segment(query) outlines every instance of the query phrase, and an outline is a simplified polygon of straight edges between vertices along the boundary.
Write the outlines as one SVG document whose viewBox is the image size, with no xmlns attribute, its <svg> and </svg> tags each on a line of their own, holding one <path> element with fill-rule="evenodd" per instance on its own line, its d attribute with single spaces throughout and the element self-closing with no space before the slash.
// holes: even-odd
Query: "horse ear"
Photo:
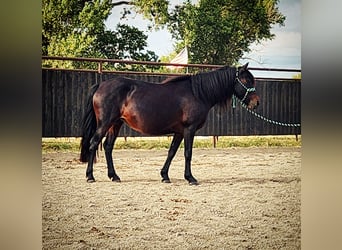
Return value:
<svg viewBox="0 0 342 250">
<path fill-rule="evenodd" d="M 239 71 L 239 73 L 243 73 L 241 72 L 246 71 L 249 63 L 247 62 L 245 65 L 238 67 Z"/>
<path fill-rule="evenodd" d="M 247 62 L 246 64 L 241 67 L 245 70 L 247 70 L 248 64 L 250 63 Z"/>
</svg>

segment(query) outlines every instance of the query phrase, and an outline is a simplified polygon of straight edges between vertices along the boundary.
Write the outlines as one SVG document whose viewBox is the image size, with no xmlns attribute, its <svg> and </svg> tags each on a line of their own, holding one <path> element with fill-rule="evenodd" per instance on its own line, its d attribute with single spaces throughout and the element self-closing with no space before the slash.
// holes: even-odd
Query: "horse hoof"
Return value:
<svg viewBox="0 0 342 250">
<path fill-rule="evenodd" d="M 194 182 L 189 182 L 189 185 L 194 186 L 196 186 L 200 184 L 196 181 Z"/>
<path fill-rule="evenodd" d="M 162 183 L 170 183 L 172 182 L 168 179 L 164 179 L 163 178 Z"/>
<path fill-rule="evenodd" d="M 112 178 L 112 182 L 119 182 L 117 183 L 121 182 L 121 180 L 116 178 Z"/>
<path fill-rule="evenodd" d="M 87 183 L 94 183 L 95 181 L 95 179 L 87 179 Z"/>
</svg>

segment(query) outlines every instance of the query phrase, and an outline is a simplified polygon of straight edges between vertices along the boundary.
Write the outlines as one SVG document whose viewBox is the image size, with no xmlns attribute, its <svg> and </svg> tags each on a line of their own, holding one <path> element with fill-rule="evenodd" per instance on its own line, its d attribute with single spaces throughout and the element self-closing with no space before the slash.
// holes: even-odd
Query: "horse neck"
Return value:
<svg viewBox="0 0 342 250">
<path fill-rule="evenodd" d="M 227 67 L 226 68 L 205 73 L 203 73 L 193 76 L 192 81 L 192 87 L 194 95 L 199 99 L 211 106 L 211 107 L 217 104 L 222 105 L 226 105 L 228 99 L 232 97 L 235 79 L 236 68 Z"/>
</svg>

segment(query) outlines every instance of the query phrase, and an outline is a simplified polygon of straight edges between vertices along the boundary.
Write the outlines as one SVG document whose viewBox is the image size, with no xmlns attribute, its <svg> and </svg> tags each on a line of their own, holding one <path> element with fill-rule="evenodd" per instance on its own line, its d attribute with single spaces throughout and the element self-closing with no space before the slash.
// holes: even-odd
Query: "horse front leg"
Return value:
<svg viewBox="0 0 342 250">
<path fill-rule="evenodd" d="M 183 139 L 183 135 L 181 134 L 174 134 L 173 139 L 171 143 L 166 161 L 160 173 L 162 178 L 162 182 L 166 183 L 170 183 L 170 180 L 168 174 L 169 169 L 171 162 L 175 155 L 178 149 L 180 144 Z"/>
<path fill-rule="evenodd" d="M 104 143 L 104 148 L 108 171 L 108 177 L 114 182 L 119 182 L 121 181 L 118 175 L 116 174 L 113 161 L 112 154 L 113 148 L 120 129 L 122 125 L 122 121 L 119 121 L 119 122 L 115 124 L 108 130 L 105 142 Z"/>
<path fill-rule="evenodd" d="M 190 129 L 186 129 L 184 135 L 184 145 L 185 167 L 184 178 L 188 181 L 190 185 L 198 185 L 198 181 L 194 178 L 191 172 L 191 168 L 192 152 L 194 137 L 196 131 L 194 131 Z"/>
</svg>

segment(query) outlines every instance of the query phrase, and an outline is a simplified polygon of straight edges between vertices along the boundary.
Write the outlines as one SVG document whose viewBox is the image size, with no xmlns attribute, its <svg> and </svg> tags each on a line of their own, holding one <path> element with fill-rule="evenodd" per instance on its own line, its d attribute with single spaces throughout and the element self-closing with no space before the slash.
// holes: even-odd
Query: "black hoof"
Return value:
<svg viewBox="0 0 342 250">
<path fill-rule="evenodd" d="M 112 182 L 121 182 L 120 178 L 112 178 Z"/>
<path fill-rule="evenodd" d="M 192 176 L 186 177 L 188 176 L 184 176 L 184 177 L 189 183 L 189 185 L 199 185 L 198 181 Z"/>
<path fill-rule="evenodd" d="M 196 181 L 194 182 L 189 182 L 189 185 L 194 185 L 195 186 L 200 184 Z"/>
<path fill-rule="evenodd" d="M 164 179 L 163 178 L 162 183 L 170 183 L 172 182 L 168 179 Z"/>
<path fill-rule="evenodd" d="M 95 181 L 95 179 L 93 178 L 88 178 L 87 181 L 87 183 L 94 183 Z"/>
</svg>

